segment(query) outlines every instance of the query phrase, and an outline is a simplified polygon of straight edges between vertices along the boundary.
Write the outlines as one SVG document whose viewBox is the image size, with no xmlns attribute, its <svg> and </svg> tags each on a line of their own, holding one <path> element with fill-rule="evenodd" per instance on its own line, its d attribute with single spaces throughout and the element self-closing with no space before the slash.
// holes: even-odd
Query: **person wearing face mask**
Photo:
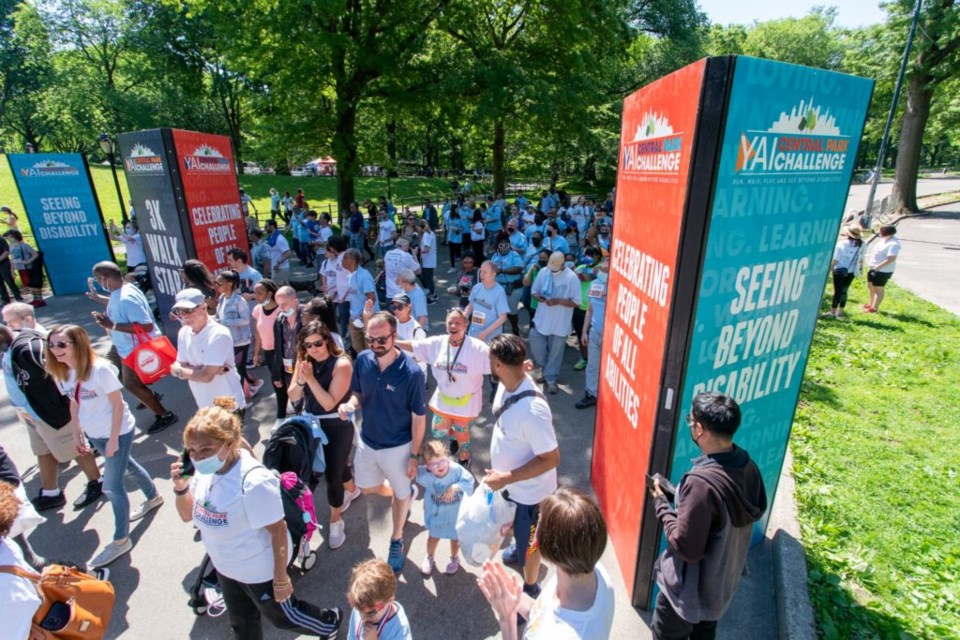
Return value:
<svg viewBox="0 0 960 640">
<path fill-rule="evenodd" d="M 539 301 L 532 297 L 532 285 L 541 269 L 546 269 L 550 255 L 550 250 L 540 247 L 527 264 L 527 270 L 522 281 L 523 287 L 523 292 L 521 297 L 521 301 L 525 309 L 527 309 L 529 316 L 529 323 L 532 327 L 535 321 L 535 312 Z"/>
<path fill-rule="evenodd" d="M 651 487 L 657 516 L 663 527 L 667 545 L 657 562 L 656 581 L 659 588 L 652 625 L 653 637 L 658 640 L 670 640 L 691 637 L 712 638 L 718 621 L 729 606 L 744 569 L 754 523 L 762 517 L 767 507 L 765 488 L 759 470 L 746 451 L 733 443 L 733 438 L 741 422 L 741 410 L 733 399 L 715 392 L 705 392 L 696 395 L 686 419 L 692 439 L 702 453 L 678 482 L 674 508 L 656 480 Z"/>
<path fill-rule="evenodd" d="M 276 418 L 281 419 L 286 418 L 288 401 L 287 389 L 289 388 L 294 370 L 296 355 L 297 336 L 302 328 L 302 314 L 295 290 L 288 286 L 281 286 L 277 291 L 274 297 L 278 307 L 273 325 L 274 345 L 272 361 L 268 363 L 271 368 L 271 374 L 277 400 Z"/>
<path fill-rule="evenodd" d="M 584 332 L 586 315 L 589 304 L 588 290 L 596 275 L 595 267 L 600 259 L 600 249 L 589 245 L 584 250 L 580 259 L 573 269 L 581 283 L 581 303 L 573 312 L 573 323 L 574 335 L 578 337 Z M 585 369 L 588 361 L 588 350 L 586 344 L 580 343 L 580 360 L 574 365 L 574 369 L 578 371 Z"/>
<path fill-rule="evenodd" d="M 589 282 L 589 286 L 584 294 L 588 301 L 588 305 L 582 328 L 578 335 L 581 345 L 587 349 L 587 358 L 585 376 L 585 396 L 574 405 L 578 409 L 584 409 L 594 406 L 597 402 L 603 329 L 609 270 L 609 258 L 604 257 L 595 268 L 595 279 Z"/>
<path fill-rule="evenodd" d="M 243 442 L 240 421 L 232 412 L 218 406 L 200 408 L 184 429 L 183 442 L 194 468 L 192 475 L 184 475 L 183 461 L 179 460 L 170 465 L 178 515 L 185 522 L 192 522 L 216 571 L 234 638 L 241 640 L 260 640 L 263 636 L 261 618 L 265 617 L 276 627 L 322 638 L 336 638 L 343 616 L 338 608 L 322 609 L 297 598 L 287 569 L 293 553 L 293 544 L 284 519 L 284 510 L 279 478 L 255 459 Z"/>
<path fill-rule="evenodd" d="M 530 352 L 536 364 L 541 367 L 542 372 L 536 381 L 546 384 L 547 393 L 554 394 L 558 392 L 558 383 L 566 340 L 571 331 L 573 311 L 581 303 L 581 290 L 580 283 L 575 273 L 565 266 L 563 254 L 557 251 L 550 255 L 547 268 L 540 271 L 532 286 L 531 295 L 539 301 L 535 322 L 529 333 Z"/>
<path fill-rule="evenodd" d="M 562 236 L 559 224 L 556 220 L 551 220 L 545 224 L 547 237 L 545 241 L 545 247 L 549 249 L 553 252 L 559 252 L 564 255 L 570 252 L 569 242 Z"/>
<path fill-rule="evenodd" d="M 609 224 L 604 223 L 600 225 L 597 241 L 601 248 L 606 251 L 610 250 L 611 237 Z"/>
<path fill-rule="evenodd" d="M 354 461 L 355 483 L 364 493 L 390 497 L 393 527 L 387 561 L 395 573 L 400 574 L 404 564 L 403 528 L 414 496 L 411 482 L 416 478 L 426 427 L 425 377 L 412 357 L 402 352 L 396 345 L 397 319 L 386 311 L 372 314 L 366 326 L 366 341 L 371 347 L 357 356 L 350 385 L 352 397 L 337 408 L 341 419 L 348 420 L 357 409 L 361 409 L 362 421 Z"/>
<path fill-rule="evenodd" d="M 234 342 L 229 329 L 207 314 L 204 295 L 200 290 L 187 288 L 177 294 L 171 313 L 183 324 L 178 335 L 177 361 L 172 364 L 170 374 L 174 377 L 188 381 L 190 389 L 198 407 L 212 406 L 215 397 L 228 396 L 235 398 L 237 410 L 241 412 L 246 407 L 242 382 L 235 363 Z"/>
<path fill-rule="evenodd" d="M 125 224 L 123 230 L 119 229 L 111 220 L 110 227 L 111 234 L 121 242 L 125 249 L 127 258 L 126 271 L 128 274 L 134 271 L 138 266 L 145 265 L 147 261 L 141 236 L 136 222 L 130 220 Z"/>
<path fill-rule="evenodd" d="M 526 237 L 520 230 L 520 225 L 519 220 L 515 218 L 511 218 L 507 224 L 507 231 L 510 244 L 512 250 L 522 257 L 526 255 L 528 242 Z M 524 264 L 527 264 L 525 259 Z"/>
<path fill-rule="evenodd" d="M 497 250 L 491 257 L 491 261 L 497 270 L 496 282 L 504 288 L 508 301 L 508 318 L 514 335 L 520 335 L 518 310 L 520 301 L 522 295 L 523 263 L 521 256 L 512 249 L 508 236 L 502 232 L 497 239 Z"/>
<path fill-rule="evenodd" d="M 462 268 L 455 280 L 455 285 L 448 288 L 447 292 L 452 295 L 457 295 L 459 298 L 459 307 L 464 310 L 469 303 L 469 296 L 473 288 L 479 281 L 479 272 L 475 265 L 475 260 L 471 251 L 467 251 L 463 255 L 461 260 Z"/>
</svg>

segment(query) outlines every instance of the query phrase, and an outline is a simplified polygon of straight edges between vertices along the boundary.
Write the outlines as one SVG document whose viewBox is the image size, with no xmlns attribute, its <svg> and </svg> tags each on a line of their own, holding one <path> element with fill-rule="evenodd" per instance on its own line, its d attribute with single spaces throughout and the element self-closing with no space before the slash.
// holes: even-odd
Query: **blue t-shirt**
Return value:
<svg viewBox="0 0 960 640">
<path fill-rule="evenodd" d="M 602 333 L 603 329 L 607 290 L 607 282 L 601 283 L 598 279 L 593 279 L 587 288 L 586 293 L 589 303 L 593 308 L 589 333 L 597 332 Z"/>
<path fill-rule="evenodd" d="M 533 234 L 538 231 L 544 236 L 546 235 L 545 230 L 545 224 L 537 225 L 534 223 L 529 223 L 524 229 L 524 233 L 528 241 L 531 239 Z"/>
<path fill-rule="evenodd" d="M 424 487 L 424 496 L 423 503 L 425 524 L 431 537 L 445 539 L 456 540 L 457 536 L 455 527 L 460 505 L 463 499 L 473 493 L 475 480 L 472 474 L 459 464 L 450 461 L 449 470 L 445 476 L 436 478 L 424 465 L 419 468 L 417 479 L 417 483 Z M 440 501 L 443 495 L 452 485 L 458 485 L 460 489 L 453 501 L 448 503 Z"/>
<path fill-rule="evenodd" d="M 502 230 L 502 210 L 495 204 L 488 207 L 484 214 L 484 219 L 487 230 L 494 233 Z"/>
<path fill-rule="evenodd" d="M 367 298 L 366 294 L 371 293 L 375 294 L 373 299 L 374 311 L 379 311 L 379 304 L 376 294 L 376 286 L 372 276 L 366 269 L 358 267 L 354 273 L 349 276 L 346 299 L 349 303 L 350 315 L 351 320 L 358 318 L 361 314 L 365 305 Z"/>
<path fill-rule="evenodd" d="M 504 288 L 496 283 L 490 290 L 481 283 L 472 288 L 469 298 L 469 303 L 471 304 L 472 314 L 469 330 L 469 335 L 476 337 L 482 331 L 486 329 L 496 321 L 501 314 L 509 313 L 509 305 Z M 487 342 L 502 333 L 502 325 L 489 334 L 486 339 Z"/>
<path fill-rule="evenodd" d="M 412 442 L 412 421 L 411 414 L 426 415 L 425 388 L 425 375 L 410 355 L 402 352 L 386 370 L 380 371 L 375 356 L 370 349 L 360 353 L 355 361 L 350 390 L 361 395 L 362 427 L 360 435 L 365 444 L 375 450 L 397 447 Z"/>
<path fill-rule="evenodd" d="M 447 241 L 451 243 L 458 244 L 462 243 L 462 220 L 457 216 L 451 216 L 449 219 L 447 229 Z"/>
<path fill-rule="evenodd" d="M 280 207 L 280 198 L 279 194 L 271 194 L 271 211 L 279 211 Z"/>
<path fill-rule="evenodd" d="M 549 241 L 551 252 L 558 251 L 562 252 L 565 255 L 570 252 L 569 244 L 563 236 L 555 234 L 552 238 L 544 238 L 544 243 Z"/>
<path fill-rule="evenodd" d="M 121 288 L 114 291 L 110 295 L 105 314 L 114 324 L 125 324 L 129 323 L 150 324 L 154 325 L 153 331 L 147 333 L 152 337 L 159 337 L 160 333 L 146 297 L 138 287 L 131 283 L 124 283 Z M 135 334 L 116 331 L 110 331 L 111 341 L 122 359 L 133 352 L 136 340 Z"/>
<path fill-rule="evenodd" d="M 422 316 L 427 316 L 427 321 L 421 325 L 424 331 L 429 331 L 429 323 L 427 299 L 424 291 L 419 285 L 415 285 L 413 290 L 403 292 L 411 298 L 411 312 L 414 319 L 418 319 Z"/>
<path fill-rule="evenodd" d="M 394 610 L 384 616 L 378 625 L 377 636 L 379 640 L 412 640 L 412 636 L 409 623 L 402 605 L 396 602 L 392 603 Z M 350 617 L 347 640 L 363 640 L 363 623 L 357 609 L 353 609 Z"/>
<path fill-rule="evenodd" d="M 502 255 L 499 251 L 493 254 L 491 258 L 491 262 L 502 272 L 497 275 L 496 281 L 501 284 L 517 284 L 523 277 L 523 258 L 513 250 L 509 250 L 506 255 Z M 520 268 L 521 272 L 514 274 L 506 274 L 502 273 L 504 269 Z"/>
<path fill-rule="evenodd" d="M 508 236 L 512 248 L 517 250 L 522 253 L 526 251 L 527 245 L 527 239 L 522 232 L 518 230 Z"/>
</svg>

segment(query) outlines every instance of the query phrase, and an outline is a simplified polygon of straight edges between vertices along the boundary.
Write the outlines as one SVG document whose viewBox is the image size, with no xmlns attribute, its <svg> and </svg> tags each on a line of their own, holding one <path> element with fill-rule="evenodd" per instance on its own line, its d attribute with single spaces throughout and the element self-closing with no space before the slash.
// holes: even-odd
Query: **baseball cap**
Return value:
<svg viewBox="0 0 960 640">
<path fill-rule="evenodd" d="M 195 288 L 188 288 L 177 292 L 173 309 L 183 309 L 187 310 L 194 309 L 206 303 L 204 295 L 200 290 Z"/>
<path fill-rule="evenodd" d="M 411 304 L 411 298 L 406 294 L 396 294 L 390 301 L 394 303 L 399 303 L 405 305 Z"/>
</svg>

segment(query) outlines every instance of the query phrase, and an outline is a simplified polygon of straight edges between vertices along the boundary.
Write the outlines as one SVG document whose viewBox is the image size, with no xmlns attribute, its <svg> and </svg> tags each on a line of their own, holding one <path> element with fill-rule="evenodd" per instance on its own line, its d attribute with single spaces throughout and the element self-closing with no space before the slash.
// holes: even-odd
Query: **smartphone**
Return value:
<svg viewBox="0 0 960 640">
<path fill-rule="evenodd" d="M 655 479 L 658 483 L 661 490 L 670 502 L 675 502 L 676 489 L 673 484 L 659 473 L 654 473 L 656 474 L 646 476 L 647 487 L 652 490 L 654 485 Z"/>
<path fill-rule="evenodd" d="M 185 448 L 181 455 L 182 468 L 181 473 L 183 477 L 189 477 L 195 475 L 195 469 L 187 449 Z"/>
</svg>

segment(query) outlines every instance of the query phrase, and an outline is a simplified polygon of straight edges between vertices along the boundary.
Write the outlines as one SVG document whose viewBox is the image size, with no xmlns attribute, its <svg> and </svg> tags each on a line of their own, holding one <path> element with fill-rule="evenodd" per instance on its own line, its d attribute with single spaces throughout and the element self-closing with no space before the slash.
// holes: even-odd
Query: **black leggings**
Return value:
<svg viewBox="0 0 960 640">
<path fill-rule="evenodd" d="M 349 482 L 353 479 L 350 463 L 350 454 L 354 438 L 354 427 L 352 422 L 332 418 L 321 420 L 320 424 L 328 440 L 328 444 L 323 446 L 324 456 L 326 464 L 325 476 L 327 488 L 327 498 L 330 508 L 341 508 L 344 501 L 344 483 Z"/>
<path fill-rule="evenodd" d="M 845 271 L 846 275 L 840 275 L 834 270 L 833 278 L 834 293 L 831 306 L 834 310 L 838 308 L 842 309 L 846 306 L 848 290 L 855 278 L 855 273 Z"/>
<path fill-rule="evenodd" d="M 269 365 L 271 370 L 271 382 L 273 385 L 277 402 L 276 419 L 283 419 L 287 416 L 288 394 L 287 390 L 292 379 L 292 375 L 282 371 L 279 379 L 274 376 L 274 371 L 273 362 L 275 350 L 263 350 L 263 361 Z M 281 383 L 278 388 L 275 383 L 279 381 Z"/>
<path fill-rule="evenodd" d="M 458 264 L 460 260 L 462 253 L 462 243 L 448 242 L 451 267 L 456 269 Z"/>
<path fill-rule="evenodd" d="M 241 378 L 241 382 L 245 381 L 251 384 L 255 384 L 256 381 L 249 376 L 247 372 L 247 361 L 250 345 L 246 345 L 238 346 L 234 346 L 235 365 L 236 365 L 238 373 Z"/>
<path fill-rule="evenodd" d="M 474 255 L 475 263 L 478 264 L 482 263 L 484 260 L 484 256 L 485 240 L 478 241 L 472 241 L 472 250 Z"/>
<path fill-rule="evenodd" d="M 265 617 L 277 628 L 297 631 L 312 636 L 328 637 L 336 627 L 336 615 L 333 611 L 320 608 L 312 604 L 299 600 L 293 595 L 283 603 L 278 603 L 274 598 L 272 581 L 253 584 L 244 584 L 218 573 L 221 589 L 234 637 L 238 640 L 262 640 L 263 634 L 261 616 Z"/>
</svg>

